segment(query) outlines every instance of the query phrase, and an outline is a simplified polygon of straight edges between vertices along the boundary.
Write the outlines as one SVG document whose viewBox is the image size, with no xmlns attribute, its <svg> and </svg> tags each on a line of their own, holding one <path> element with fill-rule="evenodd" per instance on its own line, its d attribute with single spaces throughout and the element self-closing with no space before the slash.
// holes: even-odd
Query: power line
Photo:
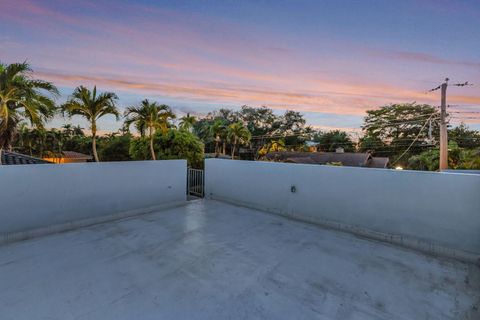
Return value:
<svg viewBox="0 0 480 320">
<path fill-rule="evenodd" d="M 420 134 L 429 122 L 433 115 L 425 122 L 425 123 L 420 130 L 415 139 L 407 149 L 391 164 L 393 165 L 401 159 L 410 149 L 417 140 L 419 138 Z"/>
<path fill-rule="evenodd" d="M 480 120 L 480 117 L 452 117 L 451 119 L 457 120 L 461 120 L 465 119 L 470 120 Z"/>
<path fill-rule="evenodd" d="M 314 133 L 311 134 L 307 133 L 299 133 L 297 134 L 290 134 L 282 135 L 262 136 L 252 136 L 252 140 L 254 138 L 262 137 L 269 138 L 280 138 L 295 137 L 299 137 L 310 138 L 316 134 Z M 394 139 L 394 141 L 411 141 L 415 139 L 413 138 L 401 138 L 397 139 Z M 470 139 L 477 139 L 475 138 L 460 138 L 463 139 L 467 140 Z M 431 119 L 427 119 L 425 120 L 429 120 Z"/>
<path fill-rule="evenodd" d="M 459 114 L 480 114 L 480 111 L 451 111 L 448 113 Z"/>
<path fill-rule="evenodd" d="M 462 107 L 467 108 L 480 108 L 480 105 L 471 104 L 467 104 L 459 105 L 453 104 L 455 105 L 448 105 L 448 107 L 452 107 L 459 108 L 457 107 L 464 108 Z"/>
<path fill-rule="evenodd" d="M 280 138 L 298 136 L 306 136 L 313 135 L 311 136 L 318 134 L 318 130 L 310 133 L 283 134 L 275 134 L 255 135 L 250 138 L 252 139 L 275 138 Z M 397 122 L 385 122 L 380 125 L 376 126 L 374 127 L 376 128 L 382 128 L 396 126 L 404 124 L 417 123 L 422 124 L 425 119 L 417 120 L 400 120 Z M 340 131 L 357 133 L 359 132 L 351 130 L 349 131 L 341 130 Z M 434 119 L 438 119 L 438 117 L 434 117 L 434 118 L 431 117 L 427 120 Z M 364 130 L 360 128 L 359 130 Z"/>
</svg>

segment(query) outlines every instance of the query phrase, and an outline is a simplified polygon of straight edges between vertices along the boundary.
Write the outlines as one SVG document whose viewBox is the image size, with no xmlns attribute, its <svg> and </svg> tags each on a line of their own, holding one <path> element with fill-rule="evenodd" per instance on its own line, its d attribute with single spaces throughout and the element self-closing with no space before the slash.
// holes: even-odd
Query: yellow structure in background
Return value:
<svg viewBox="0 0 480 320">
<path fill-rule="evenodd" d="M 92 161 L 93 157 L 89 155 L 84 154 L 72 151 L 63 151 L 61 157 L 45 157 L 42 159 L 56 164 L 75 163 L 84 163 L 90 161 Z"/>
</svg>

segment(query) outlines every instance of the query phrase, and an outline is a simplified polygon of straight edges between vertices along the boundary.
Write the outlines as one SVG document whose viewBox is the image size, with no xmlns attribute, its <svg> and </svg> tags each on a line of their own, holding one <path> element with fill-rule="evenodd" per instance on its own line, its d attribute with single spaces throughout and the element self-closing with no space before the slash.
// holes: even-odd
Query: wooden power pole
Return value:
<svg viewBox="0 0 480 320">
<path fill-rule="evenodd" d="M 441 101 L 440 124 L 440 150 L 439 169 L 440 171 L 448 169 L 448 136 L 447 123 L 446 119 L 447 115 L 446 108 L 447 108 L 446 99 L 446 95 L 448 84 L 449 79 L 447 77 L 444 82 L 439 86 L 428 91 L 429 92 L 435 91 L 441 89 Z M 462 87 L 472 85 L 467 82 L 454 84 L 452 85 Z"/>
<path fill-rule="evenodd" d="M 440 124 L 440 149 L 439 170 L 442 171 L 448 169 L 448 135 L 446 117 L 447 114 L 446 109 L 446 94 L 448 83 L 449 78 L 446 78 L 444 83 L 441 86 L 441 101 Z"/>
</svg>

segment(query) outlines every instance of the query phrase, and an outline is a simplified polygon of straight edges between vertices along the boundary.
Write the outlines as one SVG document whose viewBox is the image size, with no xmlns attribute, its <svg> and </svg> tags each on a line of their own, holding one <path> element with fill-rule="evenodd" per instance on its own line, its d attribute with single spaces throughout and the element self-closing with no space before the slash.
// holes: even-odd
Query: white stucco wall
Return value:
<svg viewBox="0 0 480 320">
<path fill-rule="evenodd" d="M 480 175 L 466 174 L 443 173 L 343 167 L 208 159 L 206 163 L 205 175 L 206 183 L 206 196 L 215 199 L 227 201 L 322 224 L 352 231 L 356 233 L 411 246 L 433 252 L 451 248 L 449 255 L 458 255 L 464 252 L 480 254 Z M 297 192 L 291 193 L 291 186 L 295 186 Z"/>
<path fill-rule="evenodd" d="M 59 226 L 56 231 L 66 230 L 75 224 L 71 222 L 83 220 L 85 224 L 101 222 L 104 217 L 115 218 L 140 213 L 145 210 L 184 203 L 186 199 L 186 160 L 170 160 L 168 161 L 146 161 L 72 164 L 58 165 L 22 165 L 0 166 L 0 235 L 22 232 L 39 229 L 39 234 L 47 233 L 55 226 Z M 30 237 L 21 234 L 20 238 Z"/>
</svg>

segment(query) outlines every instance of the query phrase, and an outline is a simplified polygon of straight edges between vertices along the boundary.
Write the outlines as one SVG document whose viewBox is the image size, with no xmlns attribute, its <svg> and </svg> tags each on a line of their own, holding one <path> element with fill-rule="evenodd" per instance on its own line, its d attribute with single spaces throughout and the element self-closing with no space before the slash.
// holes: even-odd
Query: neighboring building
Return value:
<svg viewBox="0 0 480 320">
<path fill-rule="evenodd" d="M 226 159 L 231 159 L 231 156 L 227 154 L 223 155 L 224 154 L 220 154 L 216 155 L 215 153 L 205 153 L 204 156 L 205 159 L 213 158 Z"/>
<path fill-rule="evenodd" d="M 77 152 L 71 151 L 63 151 L 60 157 L 44 157 L 43 159 L 57 164 L 72 163 L 83 163 L 88 162 L 93 160 L 92 156 Z"/>
<path fill-rule="evenodd" d="M 22 154 L 14 152 L 6 151 L 2 151 L 1 154 L 1 164 L 4 165 L 11 165 L 32 164 L 47 164 L 52 162 L 50 162 L 45 160 Z"/>
<path fill-rule="evenodd" d="M 324 165 L 329 164 L 346 166 L 359 167 L 382 168 L 387 168 L 390 160 L 386 157 L 375 157 L 370 153 L 355 153 L 343 152 L 343 149 L 335 152 L 273 152 L 267 154 L 265 158 L 270 161 L 292 163 L 315 164 Z"/>
<path fill-rule="evenodd" d="M 319 143 L 315 141 L 305 141 L 305 146 L 308 150 L 308 152 L 316 152 L 318 151 L 318 147 Z"/>
</svg>

